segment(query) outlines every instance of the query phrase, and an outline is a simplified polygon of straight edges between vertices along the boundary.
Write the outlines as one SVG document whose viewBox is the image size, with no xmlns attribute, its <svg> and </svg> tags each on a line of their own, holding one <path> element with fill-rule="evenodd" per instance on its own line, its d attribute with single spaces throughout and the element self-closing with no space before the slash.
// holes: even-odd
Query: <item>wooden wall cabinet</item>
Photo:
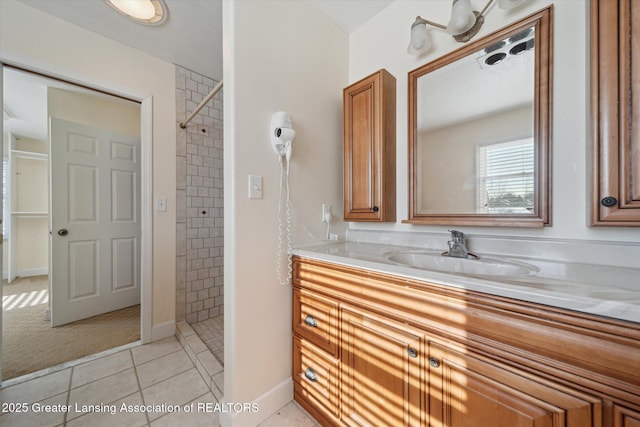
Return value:
<svg viewBox="0 0 640 427">
<path fill-rule="evenodd" d="M 592 210 L 591 225 L 620 226 L 640 226 L 640 95 L 640 18 L 640 10 L 636 1 L 628 0 L 591 0 L 591 92 L 593 159 Z"/>
<path fill-rule="evenodd" d="M 543 306 L 314 260 L 294 257 L 293 346 L 294 399 L 325 426 L 395 426 L 460 427 L 464 426 L 527 427 L 638 427 L 640 420 L 640 325 Z"/>
<path fill-rule="evenodd" d="M 396 218 L 395 188 L 396 184 L 395 155 L 396 121 L 396 79 L 385 70 L 381 70 L 345 88 L 343 92 L 344 159 L 344 221 L 393 222 Z"/>
</svg>

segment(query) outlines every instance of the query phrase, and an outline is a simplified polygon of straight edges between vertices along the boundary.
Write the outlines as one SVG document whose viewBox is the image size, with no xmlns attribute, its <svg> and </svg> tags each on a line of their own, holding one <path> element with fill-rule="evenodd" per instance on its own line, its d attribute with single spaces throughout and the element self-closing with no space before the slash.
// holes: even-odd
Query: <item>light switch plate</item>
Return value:
<svg viewBox="0 0 640 427">
<path fill-rule="evenodd" d="M 262 193 L 263 185 L 263 177 L 256 175 L 248 175 L 248 198 L 253 199 L 262 199 L 263 195 Z"/>
<path fill-rule="evenodd" d="M 165 197 L 157 197 L 156 200 L 156 211 L 159 212 L 166 212 L 167 210 L 167 198 Z"/>
</svg>

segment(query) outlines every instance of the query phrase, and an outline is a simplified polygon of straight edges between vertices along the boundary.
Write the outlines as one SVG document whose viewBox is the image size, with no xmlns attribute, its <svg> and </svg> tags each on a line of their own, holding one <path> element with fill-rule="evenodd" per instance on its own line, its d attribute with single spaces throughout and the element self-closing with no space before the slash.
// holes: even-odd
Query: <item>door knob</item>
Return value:
<svg viewBox="0 0 640 427">
<path fill-rule="evenodd" d="M 68 234 L 68 230 L 66 229 L 61 229 L 57 231 L 58 235 L 63 236 L 69 235 Z"/>
</svg>

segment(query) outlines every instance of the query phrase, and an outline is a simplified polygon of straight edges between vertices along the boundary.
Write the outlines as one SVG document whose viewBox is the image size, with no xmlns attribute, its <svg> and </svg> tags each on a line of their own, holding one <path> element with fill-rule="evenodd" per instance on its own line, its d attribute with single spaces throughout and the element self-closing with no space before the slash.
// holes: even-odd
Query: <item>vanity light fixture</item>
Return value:
<svg viewBox="0 0 640 427">
<path fill-rule="evenodd" d="M 417 55 L 426 51 L 431 47 L 431 40 L 427 28 L 427 24 L 444 30 L 454 37 L 454 39 L 460 42 L 467 42 L 479 31 L 484 22 L 485 13 L 488 9 L 496 0 L 489 0 L 480 12 L 473 11 L 470 0 L 452 0 L 452 10 L 450 19 L 448 25 L 443 25 L 430 21 L 426 20 L 419 16 L 417 16 L 411 28 L 411 37 L 407 52 L 412 55 Z M 508 10 L 519 6 L 528 0 L 497 0 L 499 8 Z"/>
<path fill-rule="evenodd" d="M 166 9 L 163 0 L 104 0 L 107 4 L 122 14 L 139 23 L 151 25 L 158 25 L 164 22 L 167 16 Z"/>
</svg>

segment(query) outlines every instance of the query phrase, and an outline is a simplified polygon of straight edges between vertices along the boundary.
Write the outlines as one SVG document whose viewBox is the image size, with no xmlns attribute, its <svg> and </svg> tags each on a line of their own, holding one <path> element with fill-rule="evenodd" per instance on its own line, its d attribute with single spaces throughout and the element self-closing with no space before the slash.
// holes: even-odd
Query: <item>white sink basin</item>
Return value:
<svg viewBox="0 0 640 427">
<path fill-rule="evenodd" d="M 441 272 L 453 274 L 487 277 L 520 277 L 530 275 L 539 271 L 536 267 L 527 264 L 514 261 L 509 261 L 488 257 L 482 257 L 479 259 L 471 258 L 459 258 L 444 256 L 440 253 L 427 251 L 398 251 L 385 253 L 385 258 L 394 263 L 421 269 Z"/>
</svg>

